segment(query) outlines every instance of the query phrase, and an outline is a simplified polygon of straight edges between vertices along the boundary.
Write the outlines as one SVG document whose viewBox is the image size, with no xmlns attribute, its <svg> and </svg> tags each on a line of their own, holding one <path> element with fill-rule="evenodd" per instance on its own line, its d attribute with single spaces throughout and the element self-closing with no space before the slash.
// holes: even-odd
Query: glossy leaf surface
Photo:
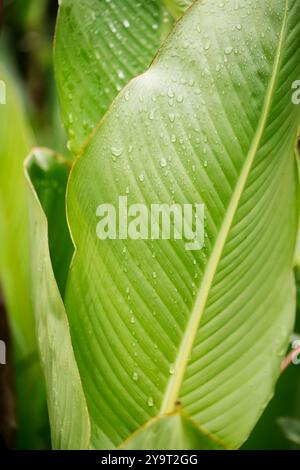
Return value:
<svg viewBox="0 0 300 470">
<path fill-rule="evenodd" d="M 103 0 L 61 0 L 56 32 L 55 61 L 57 87 L 61 102 L 62 115 L 69 137 L 69 146 L 76 155 L 82 144 L 107 110 L 113 99 L 130 79 L 145 71 L 153 59 L 163 38 L 170 28 L 171 19 L 160 0 L 113 0 L 109 1 Z"/>
<path fill-rule="evenodd" d="M 41 358 L 46 381 L 48 403 L 52 437 L 52 444 L 54 449 L 85 449 L 89 447 L 90 433 L 90 424 L 77 366 L 75 361 L 70 337 L 68 321 L 52 267 L 49 248 L 49 236 L 53 224 L 64 229 L 64 198 L 61 198 L 61 191 L 65 192 L 67 177 L 69 170 L 69 163 L 58 156 L 44 149 L 35 149 L 26 162 L 26 174 L 29 192 L 31 227 L 32 278 L 35 313 Z M 57 267 L 56 274 L 59 280 L 68 267 L 69 256 L 59 258 L 61 265 Z M 65 243 L 66 254 L 70 251 L 68 238 Z"/>
<path fill-rule="evenodd" d="M 143 432 L 146 423 L 174 412 L 179 404 L 195 426 L 205 430 L 225 447 L 236 448 L 245 440 L 271 397 L 294 322 L 295 300 L 293 265 L 298 225 L 299 203 L 299 182 L 294 153 L 299 122 L 299 108 L 291 103 L 291 84 L 299 75 L 300 8 L 296 0 L 253 1 L 245 6 L 232 0 L 222 3 L 209 0 L 195 2 L 179 22 L 149 70 L 125 87 L 92 137 L 71 173 L 68 195 L 68 218 L 76 250 L 66 290 L 66 303 L 74 349 L 91 418 L 93 447 L 103 448 L 119 447 L 134 433 Z M 205 204 L 205 245 L 201 251 L 187 251 L 186 240 L 97 240 L 97 207 L 105 202 L 118 206 L 119 196 L 127 196 L 128 204 Z"/>
</svg>

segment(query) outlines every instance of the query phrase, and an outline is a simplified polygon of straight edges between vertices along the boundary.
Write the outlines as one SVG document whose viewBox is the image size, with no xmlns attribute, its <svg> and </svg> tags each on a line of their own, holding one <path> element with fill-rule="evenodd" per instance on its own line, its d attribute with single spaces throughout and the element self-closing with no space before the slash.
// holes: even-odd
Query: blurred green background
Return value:
<svg viewBox="0 0 300 470">
<path fill-rule="evenodd" d="M 26 195 L 23 177 L 23 162 L 31 146 L 35 145 L 49 147 L 67 156 L 66 136 L 61 123 L 53 69 L 53 39 L 58 5 L 56 0 L 0 0 L 1 21 L 0 54 L 0 80 L 5 82 L 7 89 L 7 105 L 0 105 L 0 338 L 7 342 L 7 365 L 0 367 L 0 444 L 2 448 L 33 449 L 47 449 L 51 447 L 45 393 L 35 340 L 30 288 L 29 261 L 30 257 L 27 241 Z M 250 437 L 241 449 L 300 449 L 300 366 L 292 365 L 281 375 L 273 398 Z M 300 314 L 294 332 L 300 333 Z M 300 287 L 298 291 L 298 313 L 300 310 Z M 300 267 L 296 274 L 300 286 Z"/>
</svg>

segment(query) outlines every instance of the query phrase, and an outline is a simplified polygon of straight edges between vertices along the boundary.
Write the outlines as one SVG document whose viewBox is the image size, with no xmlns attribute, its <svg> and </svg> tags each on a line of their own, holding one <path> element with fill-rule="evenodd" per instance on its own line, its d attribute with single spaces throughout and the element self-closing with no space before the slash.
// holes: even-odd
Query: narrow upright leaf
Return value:
<svg viewBox="0 0 300 470">
<path fill-rule="evenodd" d="M 39 344 L 43 369 L 45 373 L 53 449 L 85 449 L 89 447 L 90 435 L 90 427 L 88 414 L 76 363 L 74 357 L 64 305 L 55 279 L 50 258 L 48 230 L 54 222 L 59 227 L 63 227 L 64 221 L 64 202 L 61 196 L 61 191 L 65 192 L 68 169 L 68 162 L 46 150 L 36 149 L 26 161 L 26 174 L 29 191 L 29 196 L 31 223 L 33 294 Z M 61 263 L 65 262 L 67 266 L 60 266 L 61 272 L 65 273 L 69 260 L 69 256 L 61 259 Z M 65 247 L 69 254 L 68 240 Z"/>
<path fill-rule="evenodd" d="M 1 95 L 0 104 L 0 281 L 3 291 L 5 304 L 12 333 L 17 405 L 17 431 L 16 445 L 25 448 L 44 448 L 49 445 L 47 430 L 48 426 L 45 394 L 43 378 L 38 359 L 31 291 L 29 257 L 29 230 L 23 162 L 33 141 L 32 133 L 26 120 L 20 96 L 16 85 L 2 65 L 0 71 L 0 91 Z"/>
<path fill-rule="evenodd" d="M 20 98 L 16 89 L 8 75 L 1 68 L 0 79 L 2 84 L 4 101 L 0 106 L 0 140 L 1 144 L 0 151 L 0 274 L 8 309 L 10 313 L 10 319 L 17 348 L 21 355 L 34 353 L 35 347 L 34 323 L 30 298 L 29 253 L 28 227 L 25 184 L 23 170 L 23 162 L 33 141 L 33 137 L 25 119 Z"/>
</svg>

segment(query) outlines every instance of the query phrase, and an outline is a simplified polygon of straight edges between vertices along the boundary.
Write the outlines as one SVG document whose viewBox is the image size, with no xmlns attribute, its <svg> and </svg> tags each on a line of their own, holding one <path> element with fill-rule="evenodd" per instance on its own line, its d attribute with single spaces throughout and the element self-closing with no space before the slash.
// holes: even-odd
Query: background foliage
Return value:
<svg viewBox="0 0 300 470">
<path fill-rule="evenodd" d="M 4 19 L 0 43 L 0 80 L 5 80 L 12 105 L 9 109 L 0 106 L 0 278 L 4 308 L 1 309 L 1 315 L 9 318 L 12 348 L 11 365 L 11 379 L 0 376 L 2 396 L 1 411 L 7 419 L 3 419 L 0 428 L 2 446 L 39 449 L 50 447 L 50 435 L 43 379 L 39 364 L 34 331 L 31 294 L 29 277 L 28 215 L 26 209 L 26 197 L 22 163 L 33 145 L 48 147 L 64 155 L 66 160 L 70 159 L 66 135 L 62 127 L 54 78 L 53 55 L 53 37 L 57 11 L 56 1 L 51 0 L 7 0 L 4 4 Z M 275 395 L 243 448 L 248 449 L 280 449 L 297 448 L 296 438 L 291 437 L 292 423 L 282 418 L 300 419 L 300 366 L 290 366 L 282 375 L 278 383 Z M 87 135 L 95 124 L 95 117 L 87 115 Z M 188 2 L 181 0 L 172 12 L 177 14 Z M 69 148 L 79 148 L 86 135 L 82 135 L 79 142 L 69 143 Z M 157 39 L 156 48 L 167 32 L 167 27 Z M 300 333 L 300 323 L 298 315 L 295 333 Z M 137 64 L 132 74 L 138 74 L 141 64 Z M 300 288 L 298 294 L 298 310 L 300 310 Z M 296 268 L 298 281 L 300 281 L 300 269 Z M 106 100 L 111 101 L 111 91 Z M 64 119 L 69 120 L 67 111 Z M 2 326 L 1 337 L 5 333 Z M 61 79 L 58 75 L 58 88 Z M 9 395 L 9 401 L 3 399 Z M 7 405 L 13 401 L 13 407 Z M 149 58 L 153 51 L 148 51 Z"/>
</svg>

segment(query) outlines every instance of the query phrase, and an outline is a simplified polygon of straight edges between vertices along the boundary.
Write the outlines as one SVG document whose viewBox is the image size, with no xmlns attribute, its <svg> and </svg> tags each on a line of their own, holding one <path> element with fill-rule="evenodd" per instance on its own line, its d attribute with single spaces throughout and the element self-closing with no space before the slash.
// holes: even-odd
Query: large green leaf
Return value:
<svg viewBox="0 0 300 470">
<path fill-rule="evenodd" d="M 72 170 L 67 201 L 69 222 L 76 250 L 68 281 L 65 302 L 69 318 L 73 345 L 91 418 L 93 447 L 111 448 L 152 427 L 148 422 L 156 423 L 179 406 L 195 426 L 205 430 L 226 447 L 236 448 L 245 440 L 271 396 L 294 321 L 295 289 L 292 269 L 298 225 L 298 178 L 294 152 L 300 109 L 291 103 L 291 84 L 300 74 L 299 58 L 300 12 L 297 0 L 264 0 L 239 5 L 235 0 L 218 3 L 208 0 L 196 2 L 181 19 L 149 70 L 128 85 L 115 101 Z M 96 236 L 96 208 L 103 203 L 118 205 L 119 195 L 128 195 L 128 204 L 177 203 L 203 203 L 205 207 L 205 247 L 200 251 L 186 251 L 185 240 L 98 240 Z"/>
<path fill-rule="evenodd" d="M 55 51 L 55 61 L 57 85 L 61 103 L 63 119 L 68 132 L 70 149 L 76 154 L 85 140 L 106 111 L 116 95 L 130 79 L 145 71 L 150 64 L 159 46 L 169 27 L 171 20 L 160 0 L 109 0 L 61 0 L 56 32 Z"/>
<path fill-rule="evenodd" d="M 26 161 L 26 174 L 29 191 L 29 200 L 31 223 L 31 232 L 33 293 L 39 345 L 42 363 L 45 375 L 52 439 L 52 444 L 55 449 L 75 449 L 88 448 L 90 437 L 90 427 L 86 404 L 72 348 L 67 317 L 54 274 L 50 258 L 51 236 L 54 227 L 61 228 L 60 235 L 64 233 L 65 214 L 64 209 L 64 198 L 60 195 L 65 194 L 69 165 L 68 161 L 44 149 L 36 149 Z M 61 280 L 68 267 L 70 248 L 70 241 L 63 235 L 67 255 L 60 258 L 60 265 L 56 265 L 56 276 Z"/>
<path fill-rule="evenodd" d="M 12 332 L 14 355 L 15 376 L 17 396 L 18 427 L 17 444 L 25 448 L 44 448 L 48 445 L 46 403 L 43 381 L 38 359 L 32 303 L 31 296 L 29 258 L 29 235 L 23 162 L 33 141 L 32 134 L 27 124 L 17 87 L 7 72 L 1 66 L 0 73 L 0 80 L 5 83 L 6 97 L 6 104 L 0 104 L 0 278 Z"/>
</svg>

